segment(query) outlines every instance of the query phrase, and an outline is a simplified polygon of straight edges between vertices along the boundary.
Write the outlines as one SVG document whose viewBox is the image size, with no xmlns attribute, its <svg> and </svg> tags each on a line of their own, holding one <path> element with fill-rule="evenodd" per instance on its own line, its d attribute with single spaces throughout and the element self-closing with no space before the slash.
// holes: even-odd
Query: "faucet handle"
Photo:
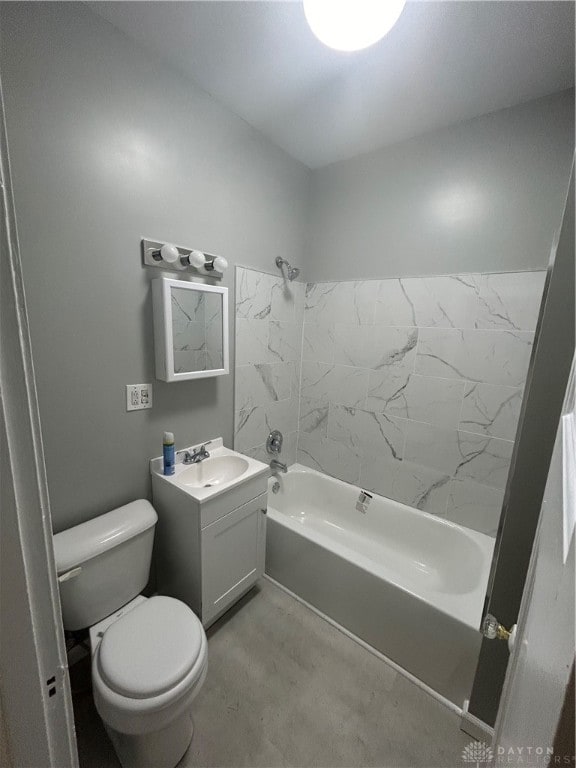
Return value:
<svg viewBox="0 0 576 768">
<path fill-rule="evenodd" d="M 281 452 L 283 440 L 283 434 L 278 430 L 272 430 L 269 434 L 266 442 L 266 446 L 268 453 L 273 454 L 278 454 Z"/>
</svg>

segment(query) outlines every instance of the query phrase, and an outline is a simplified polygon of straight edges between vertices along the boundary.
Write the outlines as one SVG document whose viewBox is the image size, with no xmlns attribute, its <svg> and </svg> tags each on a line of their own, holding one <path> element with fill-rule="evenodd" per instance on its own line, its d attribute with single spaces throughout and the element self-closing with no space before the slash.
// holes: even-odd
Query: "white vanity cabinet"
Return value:
<svg viewBox="0 0 576 768">
<path fill-rule="evenodd" d="M 246 592 L 251 588 L 264 572 L 266 531 L 267 474 L 261 474 L 201 503 L 161 476 L 152 474 L 153 503 L 158 515 L 155 540 L 156 570 L 158 592 L 178 598 L 189 605 L 200 618 L 205 627 L 209 626 Z"/>
<path fill-rule="evenodd" d="M 266 494 L 263 494 L 202 529 L 201 536 L 202 580 L 202 596 L 201 607 L 202 621 L 205 626 L 219 616 L 248 590 L 264 572 L 266 530 L 265 526 Z"/>
</svg>

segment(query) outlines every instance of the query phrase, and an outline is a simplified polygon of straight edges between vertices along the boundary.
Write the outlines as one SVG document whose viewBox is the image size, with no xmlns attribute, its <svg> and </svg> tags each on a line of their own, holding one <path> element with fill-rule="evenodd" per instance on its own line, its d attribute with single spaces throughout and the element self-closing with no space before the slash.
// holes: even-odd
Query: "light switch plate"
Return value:
<svg viewBox="0 0 576 768">
<path fill-rule="evenodd" d="M 140 384 L 126 385 L 126 409 L 129 411 L 144 409 L 148 409 L 152 407 L 152 386 L 149 382 Z"/>
</svg>

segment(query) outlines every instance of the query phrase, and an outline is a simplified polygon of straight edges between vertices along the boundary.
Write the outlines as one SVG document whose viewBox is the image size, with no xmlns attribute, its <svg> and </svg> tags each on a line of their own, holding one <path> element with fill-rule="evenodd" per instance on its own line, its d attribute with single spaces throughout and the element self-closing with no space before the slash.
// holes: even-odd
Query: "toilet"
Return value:
<svg viewBox="0 0 576 768">
<path fill-rule="evenodd" d="M 140 593 L 148 581 L 157 514 L 148 500 L 138 500 L 55 535 L 54 549 L 59 585 L 64 629 L 70 630 L 89 629 L 92 664 L 92 678 L 94 701 L 123 768 L 173 768 L 186 752 L 193 735 L 192 702 L 202 685 L 207 671 L 207 640 L 201 622 L 185 603 L 167 596 L 144 597 Z"/>
</svg>

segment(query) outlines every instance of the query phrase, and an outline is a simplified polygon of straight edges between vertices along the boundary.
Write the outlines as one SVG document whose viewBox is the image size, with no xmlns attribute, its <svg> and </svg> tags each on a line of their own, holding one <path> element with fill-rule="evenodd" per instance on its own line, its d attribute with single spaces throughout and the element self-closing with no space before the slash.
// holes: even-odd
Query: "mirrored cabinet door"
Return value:
<svg viewBox="0 0 576 768">
<path fill-rule="evenodd" d="M 153 281 L 155 344 L 157 378 L 168 382 L 228 374 L 228 292 L 227 288 L 165 278 L 160 278 Z"/>
</svg>

